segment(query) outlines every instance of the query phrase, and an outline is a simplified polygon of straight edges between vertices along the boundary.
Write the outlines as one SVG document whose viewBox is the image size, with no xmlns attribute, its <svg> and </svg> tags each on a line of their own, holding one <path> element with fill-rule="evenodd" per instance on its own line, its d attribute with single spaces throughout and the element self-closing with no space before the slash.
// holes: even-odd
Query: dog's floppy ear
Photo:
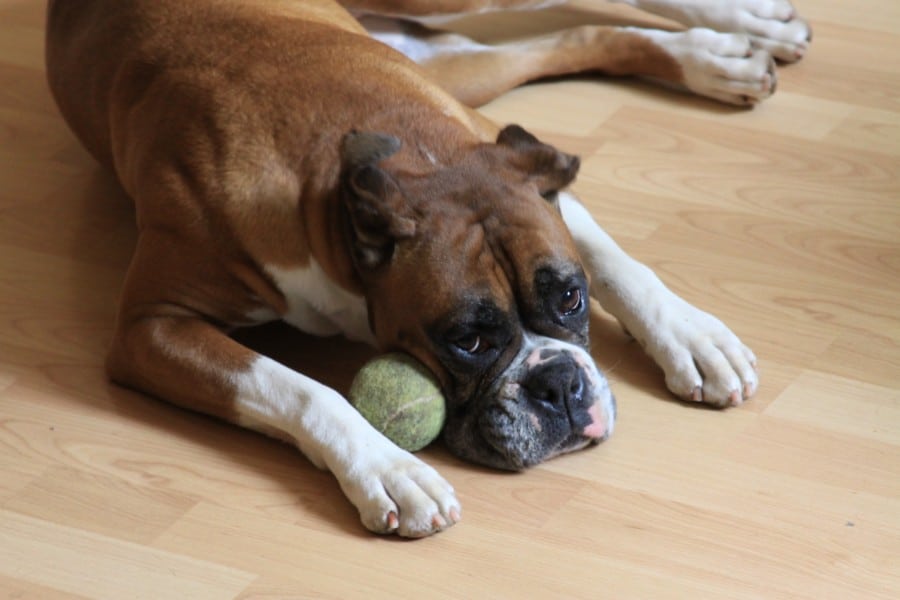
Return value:
<svg viewBox="0 0 900 600">
<path fill-rule="evenodd" d="M 341 177 L 343 201 L 348 215 L 353 235 L 354 256 L 360 267 L 373 268 L 385 262 L 391 257 L 396 240 L 413 236 L 416 229 L 415 221 L 404 214 L 406 204 L 403 200 L 402 193 L 393 177 L 378 166 L 379 162 L 395 154 L 402 147 L 399 138 L 384 134 L 352 131 L 343 137 L 340 150 L 342 168 Z"/>
<path fill-rule="evenodd" d="M 520 169 L 528 173 L 537 186 L 540 193 L 546 199 L 555 201 L 557 192 L 574 181 L 580 166 L 580 160 L 577 156 L 566 154 L 547 144 L 542 143 L 533 135 L 520 126 L 512 124 L 506 127 L 498 134 L 497 145 L 506 146 L 515 150 L 513 164 Z"/>
</svg>

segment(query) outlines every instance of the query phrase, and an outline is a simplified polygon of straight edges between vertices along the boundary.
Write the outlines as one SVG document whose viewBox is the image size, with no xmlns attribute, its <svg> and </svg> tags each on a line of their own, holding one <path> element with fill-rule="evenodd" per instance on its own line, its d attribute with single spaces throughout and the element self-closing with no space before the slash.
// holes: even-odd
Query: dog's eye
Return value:
<svg viewBox="0 0 900 600">
<path fill-rule="evenodd" d="M 575 287 L 568 290 L 561 296 L 558 308 L 559 313 L 564 316 L 570 316 L 580 312 L 583 305 L 583 296 L 580 288 Z"/>
<path fill-rule="evenodd" d="M 458 339 L 454 343 L 459 349 L 468 354 L 480 354 L 484 352 L 489 348 L 488 344 L 484 343 L 480 335 L 476 334 L 471 334 Z"/>
</svg>

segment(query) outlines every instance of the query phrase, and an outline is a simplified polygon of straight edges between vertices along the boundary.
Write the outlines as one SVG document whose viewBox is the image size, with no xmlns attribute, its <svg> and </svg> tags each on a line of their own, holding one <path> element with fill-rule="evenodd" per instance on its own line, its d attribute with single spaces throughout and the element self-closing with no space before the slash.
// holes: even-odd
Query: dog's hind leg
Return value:
<svg viewBox="0 0 900 600">
<path fill-rule="evenodd" d="M 358 14 L 374 14 L 398 17 L 423 17 L 448 16 L 517 10 L 530 10 L 544 8 L 557 5 L 566 4 L 569 0 L 339 0 L 340 4 L 349 10 Z"/>
<path fill-rule="evenodd" d="M 519 40 L 491 45 L 479 43 L 459 34 L 433 31 L 419 24 L 376 18 L 361 20 L 372 35 L 402 52 L 420 64 L 435 81 L 462 102 L 470 106 L 479 106 L 524 83 L 542 78 L 585 73 L 600 73 L 617 76 L 644 76 L 684 87 L 698 94 L 741 106 L 751 105 L 771 95 L 775 88 L 774 62 L 766 51 L 752 49 L 748 36 L 715 32 L 711 30 L 665 31 L 625 27 L 586 25 Z"/>
</svg>

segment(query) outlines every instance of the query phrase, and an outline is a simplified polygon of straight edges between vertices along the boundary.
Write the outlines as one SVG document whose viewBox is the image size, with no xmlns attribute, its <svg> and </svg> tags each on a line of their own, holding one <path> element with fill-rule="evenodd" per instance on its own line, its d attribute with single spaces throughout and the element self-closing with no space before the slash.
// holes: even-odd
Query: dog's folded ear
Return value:
<svg viewBox="0 0 900 600">
<path fill-rule="evenodd" d="M 564 153 L 551 146 L 540 141 L 533 135 L 520 126 L 513 124 L 506 127 L 500 132 L 496 141 L 498 145 L 508 147 L 515 151 L 511 160 L 514 166 L 527 173 L 537 186 L 540 194 L 548 200 L 556 200 L 556 193 L 574 181 L 580 166 L 580 159 L 576 156 Z"/>
<path fill-rule="evenodd" d="M 400 189 L 393 177 L 379 166 L 379 162 L 390 157 L 400 149 L 401 143 L 398 138 L 384 134 L 352 131 L 343 137 L 340 150 L 342 168 L 341 173 L 342 197 L 352 232 L 354 257 L 360 267 L 373 268 L 385 262 L 391 257 L 396 240 L 413 236 L 416 230 L 415 221 L 405 215 L 406 206 Z"/>
</svg>

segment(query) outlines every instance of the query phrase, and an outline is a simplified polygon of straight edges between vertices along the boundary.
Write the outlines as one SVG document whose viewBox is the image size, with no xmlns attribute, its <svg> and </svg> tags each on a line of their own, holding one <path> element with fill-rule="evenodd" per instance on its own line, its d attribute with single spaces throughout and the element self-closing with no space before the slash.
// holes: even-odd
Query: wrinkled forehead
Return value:
<svg viewBox="0 0 900 600">
<path fill-rule="evenodd" d="M 514 210 L 489 210 L 483 217 L 454 222 L 428 238 L 433 252 L 437 254 L 437 263 L 447 277 L 456 282 L 464 298 L 454 299 L 450 303 L 471 302 L 472 297 L 479 298 L 490 297 L 496 299 L 501 310 L 513 310 L 516 304 L 526 303 L 541 294 L 541 287 L 547 284 L 583 277 L 584 271 L 570 235 L 555 207 L 541 198 L 540 203 L 529 206 L 518 205 Z"/>
<path fill-rule="evenodd" d="M 428 282 L 437 283 L 430 299 L 434 306 L 419 307 L 418 314 L 440 312 L 469 300 L 470 295 L 493 298 L 501 310 L 511 311 L 522 298 L 534 298 L 539 273 L 557 273 L 560 277 L 573 276 L 583 272 L 577 250 L 555 202 L 543 198 L 528 180 L 503 168 L 446 168 L 423 177 L 404 178 L 402 185 L 416 215 L 417 229 L 415 238 L 399 245 L 393 262 L 397 268 L 390 278 L 402 277 L 412 286 L 429 288 Z"/>
<path fill-rule="evenodd" d="M 535 276 L 540 272 L 552 272 L 567 276 L 574 275 L 582 270 L 580 258 L 570 234 L 555 204 L 538 196 L 537 200 L 529 197 L 528 201 L 514 202 L 489 220 L 485 228 L 493 258 L 517 287 L 529 289 L 535 284 Z"/>
</svg>

